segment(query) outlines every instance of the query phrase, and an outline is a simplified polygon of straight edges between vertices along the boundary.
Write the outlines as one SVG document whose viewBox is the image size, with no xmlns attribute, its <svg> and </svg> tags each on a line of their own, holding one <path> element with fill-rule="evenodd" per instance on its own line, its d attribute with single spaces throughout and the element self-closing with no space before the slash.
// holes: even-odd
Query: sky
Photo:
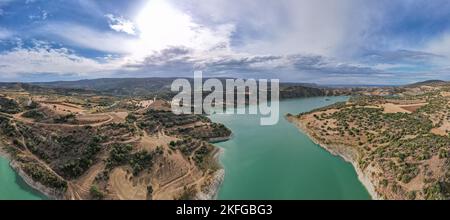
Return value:
<svg viewBox="0 0 450 220">
<path fill-rule="evenodd" d="M 0 82 L 21 81 L 25 82 L 130 77 L 193 77 L 194 71 L 203 71 L 203 76 L 255 79 L 279 79 L 285 82 L 298 82 L 324 84 L 381 84 L 386 85 L 403 84 L 432 79 L 450 80 L 450 0 L 376 0 L 183 0 L 0 0 Z"/>
</svg>

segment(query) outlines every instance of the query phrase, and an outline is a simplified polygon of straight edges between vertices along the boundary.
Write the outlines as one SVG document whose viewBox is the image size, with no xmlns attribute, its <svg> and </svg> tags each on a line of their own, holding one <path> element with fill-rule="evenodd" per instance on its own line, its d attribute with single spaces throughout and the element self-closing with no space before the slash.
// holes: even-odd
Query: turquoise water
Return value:
<svg viewBox="0 0 450 220">
<path fill-rule="evenodd" d="M 280 122 L 274 126 L 260 126 L 258 115 L 214 115 L 210 118 L 216 122 L 223 123 L 232 130 L 234 135 L 231 141 L 216 144 L 224 149 L 224 153 L 220 158 L 226 172 L 225 179 L 219 194 L 219 199 L 228 199 L 235 200 L 240 199 L 269 200 L 302 199 L 325 200 L 331 199 L 344 200 L 352 199 L 363 200 L 370 199 L 368 192 L 358 180 L 356 173 L 351 165 L 340 158 L 332 155 L 321 147 L 315 144 L 292 124 L 285 120 L 284 115 L 291 113 L 295 114 L 331 104 L 335 102 L 347 100 L 347 97 L 336 97 L 326 98 L 321 97 L 317 98 L 310 98 L 280 101 Z"/>
<path fill-rule="evenodd" d="M 41 194 L 27 185 L 15 172 L 10 166 L 8 160 L 4 158 L 0 157 L 0 200 L 41 200 L 46 198 Z"/>
</svg>

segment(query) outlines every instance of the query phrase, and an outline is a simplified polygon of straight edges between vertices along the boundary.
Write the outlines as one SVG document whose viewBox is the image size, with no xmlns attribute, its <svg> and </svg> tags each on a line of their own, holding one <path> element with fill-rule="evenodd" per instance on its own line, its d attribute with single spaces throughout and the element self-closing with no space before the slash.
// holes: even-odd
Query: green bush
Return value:
<svg viewBox="0 0 450 220">
<path fill-rule="evenodd" d="M 90 190 L 90 194 L 93 199 L 97 200 L 101 200 L 105 198 L 105 194 L 95 185 L 91 186 Z"/>
</svg>

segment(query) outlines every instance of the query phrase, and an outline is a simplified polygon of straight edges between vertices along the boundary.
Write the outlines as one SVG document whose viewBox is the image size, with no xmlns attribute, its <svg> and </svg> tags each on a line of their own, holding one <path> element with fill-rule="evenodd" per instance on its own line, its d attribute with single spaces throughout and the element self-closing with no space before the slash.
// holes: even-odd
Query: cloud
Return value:
<svg viewBox="0 0 450 220">
<path fill-rule="evenodd" d="M 370 77 L 371 75 L 386 74 L 382 70 L 376 69 L 366 66 L 359 64 L 346 63 L 338 62 L 332 59 L 327 58 L 320 56 L 313 56 L 295 55 L 293 56 L 289 56 L 288 58 L 292 63 L 296 70 L 305 72 L 315 76 L 325 75 L 328 76 L 334 75 L 335 76 L 365 76 Z"/>
<path fill-rule="evenodd" d="M 13 50 L 0 52 L 5 60 L 5 55 L 12 58 L 14 54 L 28 55 L 35 59 L 42 56 L 65 60 L 70 56 L 75 56 L 78 63 L 84 64 L 73 69 L 74 62 L 61 62 L 68 67 L 58 69 L 66 74 L 67 70 L 84 77 L 85 72 L 95 75 L 98 69 L 100 75 L 107 70 L 113 77 L 117 74 L 135 76 L 191 76 L 193 70 L 204 70 L 208 75 L 235 77 L 276 77 L 288 81 L 299 81 L 335 83 L 348 82 L 378 82 L 396 79 L 405 81 L 409 78 L 421 79 L 425 77 L 448 76 L 450 49 L 450 3 L 444 0 L 424 1 L 399 0 L 394 2 L 387 0 L 364 2 L 357 0 L 277 0 L 194 0 L 178 1 L 174 0 L 118 1 L 103 1 L 77 0 L 66 5 L 41 1 L 22 7 L 8 7 L 8 13 L 0 29 L 0 40 L 18 36 L 26 41 L 32 38 L 55 42 L 58 47 L 50 47 L 49 51 L 42 45 L 29 48 L 19 47 Z M 12 65 L 18 65 L 19 77 L 34 69 L 43 72 L 41 76 L 56 74 L 55 67 L 39 67 L 36 63 L 22 61 L 14 63 L 10 58 L 9 70 L 15 72 Z M 28 16 L 42 9 L 48 10 L 52 18 L 45 22 L 29 22 Z M 102 60 L 95 57 L 105 57 L 112 53 L 114 60 Z M 66 51 L 58 51 L 63 48 L 71 48 Z M 50 63 L 43 58 L 39 62 Z M 0 4 L 11 1 L 0 0 Z M 56 6 L 54 10 L 48 6 Z M 87 69 L 89 64 L 93 69 Z"/>
<path fill-rule="evenodd" d="M 42 10 L 38 13 L 40 14 L 30 15 L 28 17 L 29 19 L 34 21 L 39 20 L 45 20 L 47 19 L 49 15 L 47 11 L 46 10 Z"/>
<path fill-rule="evenodd" d="M 133 72 L 135 74 L 145 73 L 150 74 L 153 76 L 183 76 L 192 77 L 194 71 L 199 70 L 204 71 L 205 76 L 242 77 L 246 78 L 251 77 L 257 78 L 257 75 L 261 76 L 261 74 L 267 70 L 273 70 L 268 64 L 283 58 L 276 56 L 258 56 L 245 54 L 227 53 L 218 53 L 214 56 L 210 56 L 210 52 L 201 52 L 183 47 L 173 47 L 153 54 L 140 61 L 129 62 L 129 63 L 123 66 L 123 68 Z"/>
<path fill-rule="evenodd" d="M 433 53 L 444 55 L 448 57 L 450 57 L 450 32 L 446 32 L 437 36 L 426 44 L 424 47 L 424 49 Z"/>
<path fill-rule="evenodd" d="M 0 40 L 5 39 L 6 39 L 12 36 L 13 34 L 12 32 L 6 29 L 0 27 Z"/>
<path fill-rule="evenodd" d="M 59 38 L 59 41 L 75 47 L 85 48 L 104 52 L 124 54 L 131 53 L 135 43 L 134 44 L 133 38 L 126 37 L 119 34 L 93 29 L 86 26 L 81 25 L 74 23 L 50 23 L 43 27 L 38 30 L 39 34 L 44 34 L 48 36 L 53 36 Z"/>
<path fill-rule="evenodd" d="M 427 52 L 420 51 L 402 50 L 398 50 L 394 51 L 377 51 L 367 52 L 363 57 L 364 62 L 373 63 L 393 64 L 400 63 L 421 63 L 428 62 L 435 59 L 441 59 L 445 58 L 445 56 Z"/>
<path fill-rule="evenodd" d="M 234 31 L 234 25 L 226 23 L 208 26 L 199 24 L 188 14 L 180 10 L 166 0 L 153 0 L 148 2 L 134 20 L 139 33 L 139 39 L 136 43 L 133 49 L 135 57 L 144 57 L 155 51 L 160 51 L 172 47 L 185 47 L 190 49 L 203 51 L 220 50 L 225 50 L 229 49 L 231 35 Z"/>
<path fill-rule="evenodd" d="M 55 48 L 44 42 L 36 41 L 33 47 L 25 48 L 17 47 L 9 51 L 0 53 L 0 79 L 8 79 L 15 78 L 18 76 L 32 76 L 38 74 L 63 75 L 69 74 L 76 75 L 80 77 L 85 77 L 91 74 L 97 75 L 105 74 L 117 68 L 119 64 L 115 64 L 114 61 L 108 60 L 101 62 L 97 60 L 81 57 L 75 54 L 66 48 Z"/>
<path fill-rule="evenodd" d="M 130 21 L 125 19 L 122 17 L 117 17 L 111 14 L 106 14 L 108 15 L 104 15 L 109 19 L 109 24 L 110 28 L 118 32 L 123 32 L 132 35 L 136 35 L 136 28 L 133 22 Z"/>
<path fill-rule="evenodd" d="M 70 22 L 56 22 L 50 23 L 40 28 L 36 31 L 41 35 L 57 37 L 57 40 L 74 47 L 99 51 L 108 53 L 123 54 L 128 59 L 134 59 L 139 60 L 159 51 L 174 47 L 185 47 L 193 50 L 204 51 L 230 50 L 230 46 L 231 36 L 234 31 L 234 26 L 228 23 L 209 26 L 202 25 L 195 22 L 192 17 L 162 0 L 152 0 L 142 8 L 140 13 L 131 21 L 111 14 L 106 15 L 110 28 L 114 31 L 102 30 L 88 25 Z M 129 35 L 124 35 L 117 32 L 127 33 Z"/>
<path fill-rule="evenodd" d="M 259 78 L 281 78 L 285 80 L 319 81 L 329 83 L 346 82 L 347 77 L 354 78 L 361 78 L 371 78 L 383 76 L 384 80 L 388 76 L 393 76 L 393 73 L 384 71 L 384 70 L 356 63 L 343 63 L 323 56 L 302 54 L 277 56 L 273 55 L 254 55 L 242 53 L 223 53 L 213 56 L 209 53 L 204 53 L 198 52 L 184 48 L 178 48 L 174 47 L 151 55 L 146 58 L 141 62 L 137 62 L 129 63 L 124 66 L 135 73 L 147 73 L 156 74 L 159 76 L 191 76 L 195 70 L 203 70 L 205 76 L 224 77 Z"/>
<path fill-rule="evenodd" d="M 284 54 L 307 53 L 333 56 L 346 46 L 349 51 L 361 44 L 370 23 L 368 17 L 373 14 L 364 4 L 371 4 L 352 0 L 344 0 L 340 1 L 328 0 L 311 1 L 307 0 L 282 0 L 278 1 L 262 0 L 258 1 L 250 0 L 243 0 L 238 2 L 226 0 L 191 0 L 192 6 L 183 6 L 193 11 L 194 15 L 205 23 L 234 21 L 238 32 L 234 37 L 233 42 L 237 50 L 254 53 L 273 54 Z"/>
</svg>

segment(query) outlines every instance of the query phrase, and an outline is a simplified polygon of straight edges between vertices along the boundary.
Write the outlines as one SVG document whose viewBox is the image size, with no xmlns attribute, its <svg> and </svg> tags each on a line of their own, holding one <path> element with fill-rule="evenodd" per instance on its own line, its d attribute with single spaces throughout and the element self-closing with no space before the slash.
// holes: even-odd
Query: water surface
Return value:
<svg viewBox="0 0 450 220">
<path fill-rule="evenodd" d="M 292 199 L 337 199 L 341 200 L 352 199 L 364 200 L 370 198 L 368 192 L 358 180 L 357 175 L 351 164 L 338 157 L 334 156 L 319 146 L 313 143 L 306 135 L 302 133 L 292 124 L 283 117 L 288 113 L 298 113 L 308 111 L 340 101 L 346 101 L 347 97 L 321 97 L 317 98 L 309 98 L 280 101 L 280 122 L 274 126 L 259 126 L 260 115 L 214 115 L 210 118 L 216 122 L 223 123 L 233 131 L 233 139 L 216 145 L 224 149 L 224 153 L 220 158 L 226 172 L 225 179 L 219 194 L 219 199 L 249 199 L 253 200 Z"/>
</svg>

